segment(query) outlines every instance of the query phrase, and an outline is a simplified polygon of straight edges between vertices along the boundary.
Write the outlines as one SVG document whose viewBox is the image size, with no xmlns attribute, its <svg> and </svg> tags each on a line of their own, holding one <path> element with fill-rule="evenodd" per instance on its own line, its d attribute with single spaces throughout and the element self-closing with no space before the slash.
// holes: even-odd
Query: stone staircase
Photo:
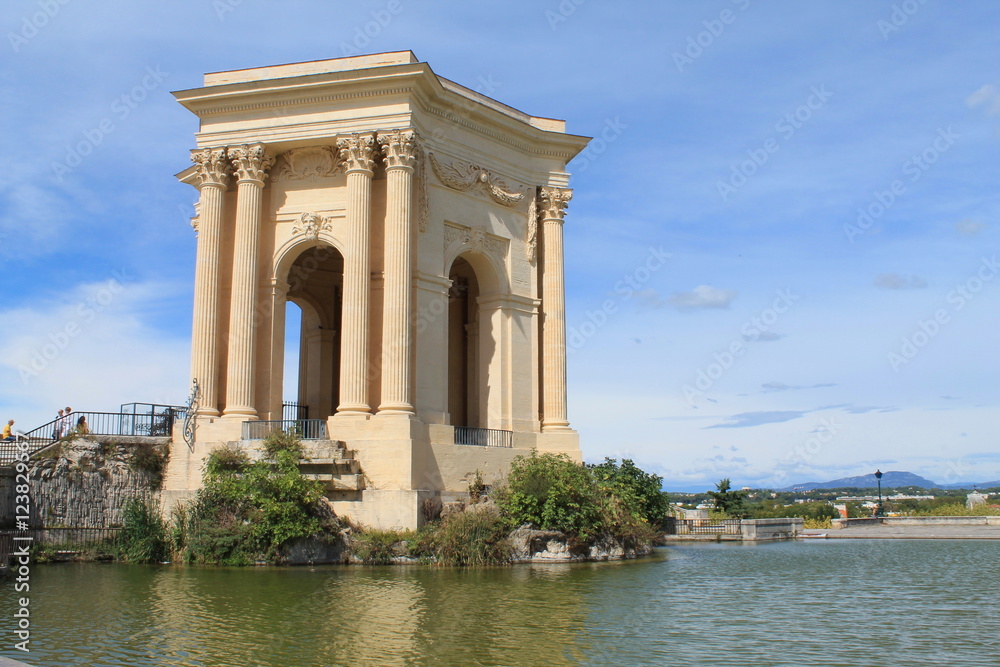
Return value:
<svg viewBox="0 0 1000 667">
<path fill-rule="evenodd" d="M 354 458 L 354 452 L 347 449 L 344 442 L 329 440 L 316 440 L 306 442 L 306 459 L 299 461 L 299 469 L 307 479 L 324 482 L 326 486 L 326 495 L 329 500 L 347 500 L 360 499 L 360 491 L 364 489 L 364 479 L 359 461 Z"/>
</svg>

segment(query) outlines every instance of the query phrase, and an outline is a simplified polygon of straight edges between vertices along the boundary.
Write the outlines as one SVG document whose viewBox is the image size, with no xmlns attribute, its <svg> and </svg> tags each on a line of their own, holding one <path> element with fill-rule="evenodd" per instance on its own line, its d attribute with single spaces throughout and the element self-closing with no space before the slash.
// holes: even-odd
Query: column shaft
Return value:
<svg viewBox="0 0 1000 667">
<path fill-rule="evenodd" d="M 194 307 L 192 327 L 192 348 L 191 377 L 197 380 L 199 387 L 199 415 L 218 416 L 218 307 L 220 244 L 223 206 L 228 170 L 225 148 L 192 151 L 192 160 L 198 165 L 200 181 L 200 196 L 198 210 L 198 239 L 196 261 Z"/>
<path fill-rule="evenodd" d="M 542 356 L 543 414 L 542 431 L 568 430 L 566 374 L 566 334 L 563 235 L 563 220 L 565 208 L 571 196 L 571 191 L 557 188 L 541 188 L 543 221 L 542 316 Z"/>
<path fill-rule="evenodd" d="M 411 191 L 415 160 L 415 140 L 412 132 L 396 132 L 383 133 L 379 136 L 386 162 L 387 188 L 387 202 L 384 253 L 384 288 L 381 401 L 379 414 L 413 414 L 413 408 L 410 394 L 412 342 L 411 324 L 412 306 L 412 244 Z"/>
<path fill-rule="evenodd" d="M 228 149 L 238 176 L 236 226 L 229 328 L 229 344 L 227 374 L 227 397 L 224 415 L 229 417 L 246 419 L 256 417 L 254 389 L 255 382 L 256 326 L 255 314 L 257 299 L 258 265 L 258 241 L 264 180 L 270 161 L 265 155 L 263 145 L 253 144 Z"/>
<path fill-rule="evenodd" d="M 344 294 L 342 310 L 342 342 L 340 404 L 337 415 L 369 415 L 367 366 L 368 356 L 370 275 L 370 259 L 369 255 L 370 233 L 371 183 L 373 174 L 374 134 L 354 134 L 338 142 L 341 159 L 345 162 L 347 177 L 347 222 L 349 238 L 344 274 Z"/>
</svg>

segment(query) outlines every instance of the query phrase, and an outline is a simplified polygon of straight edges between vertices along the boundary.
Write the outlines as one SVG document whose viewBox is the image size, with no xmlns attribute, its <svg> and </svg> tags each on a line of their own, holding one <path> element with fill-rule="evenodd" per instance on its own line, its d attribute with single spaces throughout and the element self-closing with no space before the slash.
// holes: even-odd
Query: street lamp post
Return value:
<svg viewBox="0 0 1000 667">
<path fill-rule="evenodd" d="M 884 511 L 882 498 L 881 487 L 881 479 L 883 475 L 878 468 L 874 474 L 877 480 L 878 486 L 878 504 L 876 510 L 876 516 L 879 517 L 883 516 Z"/>
</svg>

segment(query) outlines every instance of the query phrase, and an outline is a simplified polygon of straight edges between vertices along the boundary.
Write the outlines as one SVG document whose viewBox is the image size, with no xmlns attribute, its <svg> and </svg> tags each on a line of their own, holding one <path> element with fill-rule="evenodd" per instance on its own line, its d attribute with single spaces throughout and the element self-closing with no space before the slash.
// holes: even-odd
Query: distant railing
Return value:
<svg viewBox="0 0 1000 667">
<path fill-rule="evenodd" d="M 16 460 L 17 454 L 24 451 L 32 455 L 57 440 L 71 434 L 90 435 L 168 437 L 172 435 L 174 421 L 183 415 L 184 410 L 167 407 L 165 411 L 148 413 L 112 413 L 83 411 L 71 413 L 68 417 L 57 418 L 33 430 L 17 436 L 17 441 L 0 441 L 0 465 L 8 464 Z M 82 416 L 85 420 L 83 424 L 79 421 Z"/>
<path fill-rule="evenodd" d="M 667 523 L 667 534 L 688 535 L 700 534 L 717 535 L 742 535 L 741 527 L 742 523 L 740 519 L 711 520 L 707 519 L 670 519 Z"/>
<path fill-rule="evenodd" d="M 493 447 L 502 447 L 511 448 L 513 445 L 513 432 L 505 430 L 455 426 L 454 429 L 454 444 L 459 445 L 463 445 Z"/>
<path fill-rule="evenodd" d="M 122 528 L 38 528 L 26 530 L 0 530 L 0 564 L 9 564 L 12 555 L 26 545 L 29 547 L 34 546 L 64 547 L 68 550 L 83 550 L 98 547 L 112 547 L 117 544 Z"/>
<path fill-rule="evenodd" d="M 282 406 L 282 419 L 286 421 L 292 421 L 305 420 L 309 418 L 309 410 L 307 405 L 296 402 L 284 402 Z"/>
<path fill-rule="evenodd" d="M 282 420 L 248 421 L 242 423 L 242 440 L 262 440 L 268 437 L 272 432 L 282 432 L 295 435 L 304 440 L 322 440 L 327 439 L 326 420 L 318 419 L 305 419 L 301 420 Z"/>
<path fill-rule="evenodd" d="M 187 406 L 165 405 L 158 404 L 138 403 L 134 403 L 121 404 L 120 409 L 120 413 L 124 414 L 145 415 L 181 415 L 187 410 Z"/>
</svg>

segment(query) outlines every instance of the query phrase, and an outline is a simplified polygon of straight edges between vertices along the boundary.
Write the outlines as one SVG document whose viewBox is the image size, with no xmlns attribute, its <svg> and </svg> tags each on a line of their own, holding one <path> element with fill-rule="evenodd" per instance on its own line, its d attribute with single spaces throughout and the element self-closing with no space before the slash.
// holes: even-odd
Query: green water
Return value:
<svg viewBox="0 0 1000 667">
<path fill-rule="evenodd" d="M 644 561 L 566 566 L 525 566 L 480 570 L 422 567 L 279 569 L 221 569 L 82 564 L 35 566 L 31 574 L 32 644 L 28 655 L 12 649 L 14 585 L 0 581 L 2 654 L 37 666 L 102 665 L 240 666 L 413 665 L 825 665 L 1000 666 L 1000 541 L 814 541 L 752 545 L 714 544 L 666 547 Z"/>
</svg>

